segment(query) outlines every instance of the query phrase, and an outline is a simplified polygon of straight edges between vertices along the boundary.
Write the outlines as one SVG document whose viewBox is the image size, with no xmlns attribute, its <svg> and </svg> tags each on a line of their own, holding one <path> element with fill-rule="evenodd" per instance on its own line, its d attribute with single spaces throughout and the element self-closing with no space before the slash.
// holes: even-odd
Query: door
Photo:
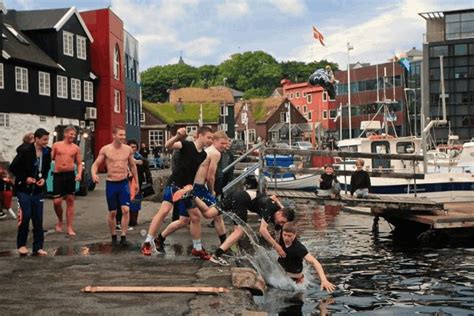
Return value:
<svg viewBox="0 0 474 316">
<path fill-rule="evenodd" d="M 372 153 L 383 154 L 389 154 L 390 152 L 390 146 L 389 142 L 385 141 L 373 141 L 371 145 L 371 149 Z M 380 168 L 385 169 L 390 169 L 390 160 L 388 159 L 373 158 L 372 161 L 372 169 L 376 169 Z"/>
</svg>

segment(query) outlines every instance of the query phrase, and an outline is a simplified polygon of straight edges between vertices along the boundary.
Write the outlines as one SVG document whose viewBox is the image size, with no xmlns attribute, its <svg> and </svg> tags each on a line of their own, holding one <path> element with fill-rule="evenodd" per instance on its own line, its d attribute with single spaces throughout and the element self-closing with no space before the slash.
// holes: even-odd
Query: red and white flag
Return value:
<svg viewBox="0 0 474 316">
<path fill-rule="evenodd" d="M 321 45 L 325 46 L 324 39 L 324 37 L 314 26 L 312 27 L 313 31 L 313 37 L 321 43 Z"/>
</svg>

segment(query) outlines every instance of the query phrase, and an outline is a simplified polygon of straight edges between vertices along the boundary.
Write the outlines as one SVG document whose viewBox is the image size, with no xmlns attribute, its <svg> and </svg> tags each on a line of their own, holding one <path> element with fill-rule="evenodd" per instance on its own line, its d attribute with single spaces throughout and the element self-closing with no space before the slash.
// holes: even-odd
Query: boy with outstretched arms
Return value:
<svg viewBox="0 0 474 316">
<path fill-rule="evenodd" d="M 328 281 L 322 266 L 314 256 L 310 254 L 304 245 L 296 238 L 297 228 L 293 223 L 285 223 L 283 226 L 279 243 L 286 255 L 285 257 L 280 256 L 278 259 L 279 264 L 283 267 L 289 277 L 297 283 L 301 283 L 304 281 L 303 268 L 303 260 L 312 265 L 316 271 L 321 282 L 321 290 L 324 289 L 329 292 L 334 292 L 335 286 Z"/>
</svg>

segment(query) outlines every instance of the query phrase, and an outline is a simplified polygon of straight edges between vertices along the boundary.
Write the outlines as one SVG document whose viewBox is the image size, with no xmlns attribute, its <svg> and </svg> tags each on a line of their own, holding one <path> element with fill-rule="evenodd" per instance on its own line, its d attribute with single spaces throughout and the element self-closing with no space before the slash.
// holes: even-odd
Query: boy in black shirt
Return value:
<svg viewBox="0 0 474 316">
<path fill-rule="evenodd" d="M 326 163 L 325 168 L 325 173 L 321 175 L 319 188 L 317 191 L 317 195 L 323 197 L 327 197 L 336 198 L 340 196 L 341 189 L 340 184 L 337 179 L 337 177 L 334 173 L 334 169 L 332 165 Z"/>
<path fill-rule="evenodd" d="M 368 198 L 369 194 L 369 190 L 371 186 L 370 176 L 367 172 L 363 170 L 364 163 L 364 159 L 357 159 L 356 166 L 357 170 L 352 174 L 350 183 L 351 187 L 351 195 L 354 195 L 358 198 Z"/>
<path fill-rule="evenodd" d="M 287 273 L 289 277 L 293 279 L 297 283 L 302 283 L 304 280 L 304 276 L 302 272 L 303 268 L 303 259 L 314 267 L 318 275 L 321 282 L 320 290 L 324 289 L 330 293 L 334 291 L 335 287 L 333 284 L 328 281 L 324 272 L 323 268 L 317 259 L 313 255 L 309 254 L 305 246 L 298 241 L 296 237 L 297 229 L 293 223 L 286 223 L 283 227 L 281 237 L 279 242 L 287 256 L 278 258 L 278 261 L 283 268 Z"/>
</svg>

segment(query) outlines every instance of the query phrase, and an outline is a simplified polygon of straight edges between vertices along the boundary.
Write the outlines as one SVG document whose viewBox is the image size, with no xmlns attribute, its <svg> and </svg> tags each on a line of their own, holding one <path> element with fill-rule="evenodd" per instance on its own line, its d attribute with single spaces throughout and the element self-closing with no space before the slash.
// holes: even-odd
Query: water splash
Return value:
<svg viewBox="0 0 474 316">
<path fill-rule="evenodd" d="M 270 251 L 259 245 L 259 238 L 248 224 L 243 221 L 235 214 L 231 212 L 222 211 L 223 214 L 231 219 L 241 227 L 244 233 L 249 239 L 252 247 L 254 251 L 253 255 L 247 254 L 245 256 L 253 266 L 262 276 L 267 284 L 273 287 L 284 290 L 293 291 L 305 288 L 296 284 L 292 279 L 288 277 L 286 273 L 277 261 L 277 257 L 275 251 Z"/>
</svg>

